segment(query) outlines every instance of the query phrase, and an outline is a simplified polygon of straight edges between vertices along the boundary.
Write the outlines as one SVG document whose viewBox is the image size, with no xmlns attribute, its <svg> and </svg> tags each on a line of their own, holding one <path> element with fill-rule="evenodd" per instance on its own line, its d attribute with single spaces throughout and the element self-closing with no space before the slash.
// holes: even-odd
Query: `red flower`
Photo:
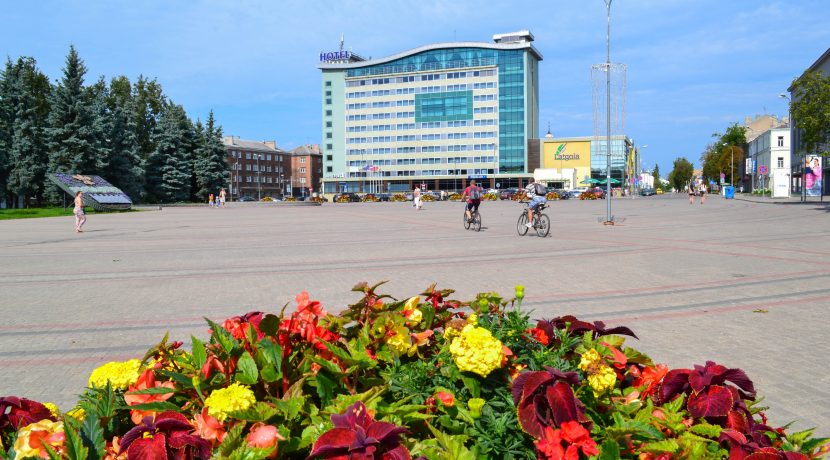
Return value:
<svg viewBox="0 0 830 460">
<path fill-rule="evenodd" d="M 578 460 L 580 449 L 585 456 L 590 456 L 599 454 L 595 441 L 591 439 L 588 431 L 577 422 L 572 421 L 562 423 L 561 429 L 554 429 L 550 426 L 546 427 L 540 440 L 536 441 L 537 450 L 540 458 L 548 460 Z"/>
<path fill-rule="evenodd" d="M 546 346 L 548 346 L 550 342 L 550 339 L 546 332 L 538 327 L 535 327 L 527 330 L 527 332 L 536 340 Z"/>
<path fill-rule="evenodd" d="M 228 331 L 236 340 L 245 341 L 247 340 L 248 328 L 249 324 L 254 327 L 258 339 L 262 339 L 264 335 L 259 326 L 263 316 L 263 312 L 249 312 L 242 316 L 235 316 L 227 319 L 222 323 L 222 327 Z"/>
<path fill-rule="evenodd" d="M 156 383 L 153 369 L 146 369 L 139 377 L 134 385 L 129 386 L 128 390 L 124 395 L 125 402 L 130 406 L 135 406 L 135 405 L 165 401 L 173 396 L 173 392 L 158 394 L 131 394 L 134 392 L 151 388 L 165 388 L 174 389 L 175 386 L 173 382 Z M 139 424 L 145 416 L 151 415 L 155 415 L 154 411 L 131 410 L 131 418 L 134 424 Z"/>
<path fill-rule="evenodd" d="M 323 327 L 318 325 L 319 319 L 328 315 L 318 301 L 310 301 L 308 293 L 304 291 L 296 297 L 298 304 L 296 311 L 287 319 L 281 322 L 279 330 L 278 341 L 283 348 L 284 357 L 290 355 L 293 350 L 293 340 L 298 336 L 304 341 L 311 344 L 319 351 L 329 351 L 324 342 L 331 342 L 340 339 L 337 334 Z"/>
<path fill-rule="evenodd" d="M 658 364 L 654 367 L 647 367 L 640 371 L 636 367 L 632 367 L 637 378 L 632 383 L 632 387 L 646 387 L 641 394 L 643 399 L 654 393 L 659 388 L 659 384 L 668 372 L 668 367 L 663 364 Z"/>
<path fill-rule="evenodd" d="M 285 440 L 285 438 L 280 435 L 276 427 L 270 425 L 266 425 L 261 422 L 256 422 L 251 428 L 250 433 L 246 439 L 247 445 L 251 447 L 267 449 L 274 448 L 273 452 L 267 458 L 276 458 L 278 452 L 276 448 L 278 441 Z"/>
</svg>

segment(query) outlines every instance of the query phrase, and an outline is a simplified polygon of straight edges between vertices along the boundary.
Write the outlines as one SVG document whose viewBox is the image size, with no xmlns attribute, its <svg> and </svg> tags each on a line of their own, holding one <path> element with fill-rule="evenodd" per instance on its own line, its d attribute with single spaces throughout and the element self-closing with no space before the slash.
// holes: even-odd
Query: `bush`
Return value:
<svg viewBox="0 0 830 460">
<path fill-rule="evenodd" d="M 285 197 L 283 201 L 288 202 L 295 202 L 297 201 L 296 197 L 292 196 L 288 196 L 290 197 Z"/>
<path fill-rule="evenodd" d="M 600 194 L 589 191 L 585 191 L 585 192 L 580 193 L 579 198 L 581 200 L 596 200 L 600 198 Z"/>
<path fill-rule="evenodd" d="M 339 195 L 335 201 L 335 202 L 340 203 L 350 203 L 351 201 L 349 197 L 350 196 L 344 195 Z"/>
<path fill-rule="evenodd" d="M 436 201 L 435 197 L 433 195 L 429 194 L 422 194 L 421 196 L 421 200 L 425 202 L 432 202 Z"/>
<path fill-rule="evenodd" d="M 396 193 L 391 197 L 391 201 L 396 202 L 404 202 L 408 201 L 406 195 L 402 193 Z"/>
<path fill-rule="evenodd" d="M 462 196 L 462 195 L 456 192 L 449 195 L 448 200 L 453 201 L 460 201 Z"/>
<path fill-rule="evenodd" d="M 483 200 L 496 201 L 499 199 L 498 195 L 495 193 L 486 193 L 488 194 L 484 194 L 481 199 Z"/>
<path fill-rule="evenodd" d="M 546 196 L 546 199 L 549 200 L 559 200 L 560 198 L 559 194 L 555 192 L 548 192 Z"/>
<path fill-rule="evenodd" d="M 267 196 L 263 198 L 260 200 L 263 202 L 272 202 L 274 201 L 271 197 Z"/>
<path fill-rule="evenodd" d="M 217 323 L 207 320 L 209 341 L 192 337 L 190 351 L 165 337 L 140 360 L 108 363 L 95 370 L 76 407 L 65 413 L 35 401 L 13 397 L 0 399 L 0 457 L 17 456 L 49 457 L 46 444 L 56 457 L 76 460 L 124 455 L 130 458 L 391 458 L 462 459 L 491 458 L 542 459 L 563 458 L 640 459 L 677 458 L 817 458 L 830 449 L 826 439 L 811 439 L 811 431 L 788 434 L 784 428 L 770 428 L 756 402 L 753 383 L 743 371 L 709 361 L 692 369 L 669 369 L 626 344 L 637 336 L 627 327 L 608 327 L 567 316 L 533 322 L 521 306 L 525 288 L 517 285 L 515 297 L 507 299 L 489 291 L 467 301 L 451 299 L 452 291 L 430 287 L 420 294 L 399 300 L 378 292 L 378 287 L 362 283 L 353 289 L 361 298 L 334 316 L 304 291 L 296 297 L 296 307 L 274 313 L 254 311 Z"/>
<path fill-rule="evenodd" d="M 526 201 L 529 199 L 526 192 L 524 190 L 520 190 L 512 196 L 511 200 L 516 201 Z"/>
<path fill-rule="evenodd" d="M 379 202 L 380 200 L 375 194 L 369 193 L 365 195 L 364 195 L 361 200 L 363 202 Z"/>
</svg>

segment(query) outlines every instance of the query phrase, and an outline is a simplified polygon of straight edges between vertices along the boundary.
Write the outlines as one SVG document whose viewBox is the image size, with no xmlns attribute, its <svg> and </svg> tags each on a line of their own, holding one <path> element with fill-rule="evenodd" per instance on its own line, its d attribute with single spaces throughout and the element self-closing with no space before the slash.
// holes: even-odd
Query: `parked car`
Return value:
<svg viewBox="0 0 830 460">
<path fill-rule="evenodd" d="M 574 189 L 567 191 L 570 196 L 570 198 L 578 198 L 581 193 L 587 190 L 588 189 L 582 188 L 576 188 L 578 189 Z"/>
<path fill-rule="evenodd" d="M 256 199 L 250 196 L 243 196 L 238 199 L 239 202 L 250 202 L 257 201 Z"/>
<path fill-rule="evenodd" d="M 499 195 L 499 199 L 502 200 L 508 200 L 512 199 L 515 194 L 518 193 L 519 189 L 517 188 L 509 188 L 502 190 L 500 194 Z"/>
<path fill-rule="evenodd" d="M 652 196 L 656 194 L 655 189 L 651 188 L 642 188 L 640 192 L 641 196 Z"/>
<path fill-rule="evenodd" d="M 342 193 L 334 195 L 333 200 L 333 202 L 339 202 L 341 201 L 341 197 L 345 197 L 349 202 L 359 202 L 361 201 L 361 197 L 356 193 L 350 192 L 345 192 L 347 193 Z"/>
<path fill-rule="evenodd" d="M 550 191 L 554 192 L 559 196 L 560 200 L 566 200 L 571 198 L 571 196 L 569 192 L 563 189 L 551 189 Z"/>
<path fill-rule="evenodd" d="M 593 193 L 597 194 L 598 198 L 603 199 L 607 198 L 606 197 L 606 190 L 600 187 L 594 187 L 590 189 L 587 191 L 591 191 Z"/>
<path fill-rule="evenodd" d="M 388 193 L 380 193 L 376 195 L 378 199 L 382 202 L 387 202 L 391 200 L 391 195 Z"/>
</svg>

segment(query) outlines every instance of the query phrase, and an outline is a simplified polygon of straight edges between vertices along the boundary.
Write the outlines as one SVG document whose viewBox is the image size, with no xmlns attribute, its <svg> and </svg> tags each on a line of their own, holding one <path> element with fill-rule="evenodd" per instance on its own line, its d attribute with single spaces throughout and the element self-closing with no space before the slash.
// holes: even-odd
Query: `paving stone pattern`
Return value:
<svg viewBox="0 0 830 460">
<path fill-rule="evenodd" d="M 633 344 L 660 362 L 683 368 L 709 359 L 746 370 L 764 397 L 773 423 L 781 424 L 797 419 L 796 428 L 816 426 L 820 435 L 830 435 L 830 345 L 826 337 L 830 299 L 830 224 L 826 208 L 816 204 L 775 205 L 710 197 L 704 205 L 689 205 L 684 195 L 614 200 L 613 211 L 622 224 L 610 228 L 597 223 L 605 216 L 605 202 L 552 201 L 550 237 L 517 236 L 516 221 L 522 206 L 512 202 L 485 202 L 482 206 L 483 227 L 480 233 L 463 230 L 461 203 L 426 203 L 423 211 L 415 211 L 409 203 L 329 203 L 319 207 L 283 207 L 233 203 L 227 209 L 177 208 L 126 214 L 90 215 L 84 234 L 74 234 L 72 217 L 0 221 L 0 395 L 18 395 L 71 407 L 91 371 L 103 362 L 138 357 L 169 330 L 171 338 L 188 341 L 190 336 L 207 337 L 203 316 L 219 319 L 253 310 L 277 311 L 303 289 L 334 312 L 359 298 L 349 290 L 356 282 L 389 280 L 383 291 L 398 297 L 416 294 L 431 284 L 457 289 L 456 297 L 469 300 L 477 291 L 498 291 L 509 297 L 518 283 L 526 286 L 526 305 L 539 318 L 571 313 L 583 318 L 631 326 L 642 340 Z"/>
</svg>

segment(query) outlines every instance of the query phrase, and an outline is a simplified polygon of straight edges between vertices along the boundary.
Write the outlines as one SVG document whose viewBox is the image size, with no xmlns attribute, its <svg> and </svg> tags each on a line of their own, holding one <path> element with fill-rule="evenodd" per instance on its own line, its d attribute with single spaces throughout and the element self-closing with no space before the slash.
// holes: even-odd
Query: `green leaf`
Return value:
<svg viewBox="0 0 830 460">
<path fill-rule="evenodd" d="M 211 338 L 215 340 L 226 352 L 230 353 L 236 344 L 236 341 L 230 333 L 218 324 L 205 317 L 206 322 L 210 325 L 212 332 Z"/>
<path fill-rule="evenodd" d="M 641 449 L 645 452 L 657 453 L 661 453 L 665 452 L 670 453 L 676 453 L 679 449 L 679 445 L 675 439 L 666 439 L 664 440 L 650 443 L 643 445 Z"/>
<path fill-rule="evenodd" d="M 700 423 L 691 426 L 688 430 L 693 433 L 714 439 L 719 437 L 723 429 L 723 428 L 719 426 L 706 423 Z"/>
<path fill-rule="evenodd" d="M 334 395 L 335 390 L 338 385 L 338 379 L 331 377 L 328 372 L 323 369 L 320 369 L 315 376 L 314 379 L 316 386 L 317 393 L 321 400 L 323 406 L 329 405 Z"/>
<path fill-rule="evenodd" d="M 263 340 L 258 343 L 258 351 L 261 352 L 262 356 L 267 362 L 275 367 L 278 372 L 281 372 L 283 350 L 280 345 L 269 340 Z"/>
<path fill-rule="evenodd" d="M 259 372 L 256 364 L 249 353 L 245 352 L 239 359 L 237 365 L 237 371 L 235 375 L 237 381 L 241 383 L 251 385 L 257 383 Z"/>
<path fill-rule="evenodd" d="M 480 397 L 480 393 L 481 389 L 479 380 L 477 378 L 462 374 L 461 379 L 464 385 L 470 392 L 473 398 L 477 398 Z"/>
<path fill-rule="evenodd" d="M 132 395 L 144 395 L 151 394 L 149 395 L 162 394 L 175 393 L 176 390 L 174 388 L 160 387 L 152 387 L 154 388 L 149 388 L 142 390 L 138 390 L 127 392 L 125 394 Z"/>
<path fill-rule="evenodd" d="M 257 448 L 245 446 L 242 446 L 235 450 L 228 456 L 228 460 L 261 460 L 267 458 L 278 446 L 269 449 Z"/>
<path fill-rule="evenodd" d="M 277 371 L 275 367 L 270 364 L 266 364 L 260 371 L 260 376 L 264 382 L 272 383 L 278 381 L 281 377 L 281 373 Z"/>
<path fill-rule="evenodd" d="M 278 316 L 271 314 L 266 314 L 262 319 L 259 326 L 260 330 L 267 336 L 276 336 L 281 322 Z"/>
<path fill-rule="evenodd" d="M 192 364 L 195 369 L 201 370 L 205 363 L 207 358 L 205 347 L 203 342 L 202 342 L 194 336 L 191 336 L 192 348 Z"/>
<path fill-rule="evenodd" d="M 290 421 L 295 419 L 302 409 L 303 405 L 305 402 L 305 396 L 292 397 L 294 398 L 277 400 L 273 403 L 275 407 L 279 409 L 284 415 L 286 419 Z"/>
<path fill-rule="evenodd" d="M 271 404 L 263 402 L 258 402 L 247 409 L 239 411 L 234 411 L 229 414 L 231 418 L 242 420 L 257 422 L 264 422 L 269 420 L 282 412 L 281 408 Z"/>
<path fill-rule="evenodd" d="M 136 410 L 148 411 L 161 412 L 168 411 L 182 412 L 181 408 L 174 404 L 166 401 L 156 402 L 140 404 L 130 406 L 130 408 Z"/>
<path fill-rule="evenodd" d="M 104 432 L 101 426 L 99 419 L 93 415 L 87 414 L 81 426 L 80 435 L 84 444 L 89 450 L 91 459 L 98 460 L 105 456 L 106 442 L 104 439 Z"/>
<path fill-rule="evenodd" d="M 70 421 L 66 420 L 64 422 L 65 444 L 67 457 L 71 460 L 87 460 L 89 450 L 84 445 L 80 436 Z"/>
<path fill-rule="evenodd" d="M 237 424 L 228 430 L 225 438 L 218 448 L 219 454 L 226 457 L 230 455 L 235 450 L 241 446 L 243 441 L 242 434 L 245 424 Z"/>
<path fill-rule="evenodd" d="M 621 458 L 619 446 L 614 440 L 609 439 L 601 444 L 600 450 L 600 454 L 597 458 L 597 460 L 617 460 Z"/>
</svg>

